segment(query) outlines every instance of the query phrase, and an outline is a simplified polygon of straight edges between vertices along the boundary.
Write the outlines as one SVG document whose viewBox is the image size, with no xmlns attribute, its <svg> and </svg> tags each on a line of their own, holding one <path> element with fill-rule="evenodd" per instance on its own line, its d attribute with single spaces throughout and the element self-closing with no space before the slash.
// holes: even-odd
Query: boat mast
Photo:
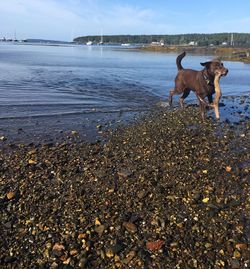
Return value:
<svg viewBox="0 0 250 269">
<path fill-rule="evenodd" d="M 235 34 L 231 33 L 231 43 L 230 41 L 232 47 L 233 45 L 234 47 L 234 35 Z"/>
<path fill-rule="evenodd" d="M 101 37 L 100 44 L 103 44 L 103 30 L 101 30 Z"/>
</svg>

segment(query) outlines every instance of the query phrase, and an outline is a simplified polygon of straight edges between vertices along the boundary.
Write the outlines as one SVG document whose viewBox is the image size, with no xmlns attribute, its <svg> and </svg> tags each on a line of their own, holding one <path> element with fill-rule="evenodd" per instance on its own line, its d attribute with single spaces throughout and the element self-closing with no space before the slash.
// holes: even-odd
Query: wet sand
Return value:
<svg viewBox="0 0 250 269">
<path fill-rule="evenodd" d="M 108 134 L 110 129 L 114 129 L 123 124 L 128 123 L 134 119 L 138 115 L 142 113 L 141 111 L 126 111 L 122 112 L 109 112 L 105 113 L 95 112 L 83 114 L 72 114 L 54 117 L 49 116 L 47 117 L 39 117 L 21 118 L 5 119 L 1 120 L 0 136 L 5 137 L 5 144 L 18 143 L 31 144 L 29 143 L 40 144 L 51 143 L 73 140 L 78 142 L 83 141 L 93 142 L 97 140 L 103 140 Z"/>
<path fill-rule="evenodd" d="M 250 267 L 250 215 L 249 136 L 250 121 L 244 109 L 249 104 L 243 97 L 242 109 L 231 108 L 231 113 L 235 113 L 239 120 L 235 122 L 228 120 L 218 123 L 211 116 L 202 124 L 197 106 L 190 106 L 185 109 L 158 109 L 141 117 L 128 124 L 121 125 L 116 129 L 111 129 L 105 138 L 90 142 L 81 139 L 81 132 L 71 132 L 68 139 L 53 140 L 48 143 L 36 143 L 32 144 L 3 141 L 0 159 L 1 183 L 1 254 L 0 261 L 3 268 L 246 268 Z"/>
</svg>

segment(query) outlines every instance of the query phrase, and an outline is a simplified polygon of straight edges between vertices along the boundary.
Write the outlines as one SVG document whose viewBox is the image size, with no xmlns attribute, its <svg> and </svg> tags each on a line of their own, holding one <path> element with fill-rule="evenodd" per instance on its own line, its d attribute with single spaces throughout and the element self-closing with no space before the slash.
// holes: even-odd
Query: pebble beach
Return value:
<svg viewBox="0 0 250 269">
<path fill-rule="evenodd" d="M 250 268 L 250 200 L 249 155 L 249 117 L 237 123 L 223 122 L 218 123 L 211 117 L 201 123 L 198 107 L 190 106 L 185 109 L 158 109 L 143 116 L 131 123 L 110 131 L 105 139 L 92 142 L 69 140 L 43 144 L 2 143 L 0 159 L 1 182 L 0 186 L 1 212 L 1 251 L 0 262 L 2 268 Z"/>
</svg>

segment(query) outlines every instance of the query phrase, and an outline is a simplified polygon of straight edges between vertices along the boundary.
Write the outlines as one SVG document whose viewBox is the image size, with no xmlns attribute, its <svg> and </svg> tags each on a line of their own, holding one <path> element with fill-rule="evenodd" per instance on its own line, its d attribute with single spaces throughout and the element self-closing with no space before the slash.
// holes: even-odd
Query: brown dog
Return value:
<svg viewBox="0 0 250 269">
<path fill-rule="evenodd" d="M 222 76 L 226 76 L 229 70 L 225 68 L 220 60 L 214 60 L 202 63 L 200 64 L 205 67 L 203 70 L 199 71 L 188 69 L 184 69 L 181 64 L 181 61 L 187 53 L 184 52 L 178 56 L 176 60 L 177 67 L 178 69 L 178 73 L 175 79 L 175 88 L 170 90 L 169 103 L 172 106 L 172 99 L 174 94 L 182 94 L 179 100 L 182 108 L 184 107 L 184 100 L 189 94 L 191 90 L 194 91 L 199 101 L 201 114 L 203 121 L 205 118 L 205 110 L 206 106 L 213 106 L 213 100 L 212 96 L 215 92 L 215 88 L 214 83 L 215 75 L 219 73 L 221 77 Z M 206 96 L 207 97 L 210 105 L 205 101 Z"/>
</svg>

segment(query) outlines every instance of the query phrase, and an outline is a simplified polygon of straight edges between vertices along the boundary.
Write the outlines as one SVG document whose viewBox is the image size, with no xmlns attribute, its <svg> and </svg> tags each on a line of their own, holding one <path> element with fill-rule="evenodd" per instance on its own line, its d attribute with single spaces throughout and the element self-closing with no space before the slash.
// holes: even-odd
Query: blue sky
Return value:
<svg viewBox="0 0 250 269">
<path fill-rule="evenodd" d="M 167 34 L 200 33 L 237 32 L 250 32 L 250 0 L 212 0 L 208 1 L 196 0 L 150 0 L 146 1 L 139 0 L 135 1 L 115 0 L 0 0 L 0 37 L 9 37 L 13 38 L 15 30 L 18 38 L 38 38 L 71 41 L 74 37 L 86 35 L 111 34 Z"/>
</svg>

